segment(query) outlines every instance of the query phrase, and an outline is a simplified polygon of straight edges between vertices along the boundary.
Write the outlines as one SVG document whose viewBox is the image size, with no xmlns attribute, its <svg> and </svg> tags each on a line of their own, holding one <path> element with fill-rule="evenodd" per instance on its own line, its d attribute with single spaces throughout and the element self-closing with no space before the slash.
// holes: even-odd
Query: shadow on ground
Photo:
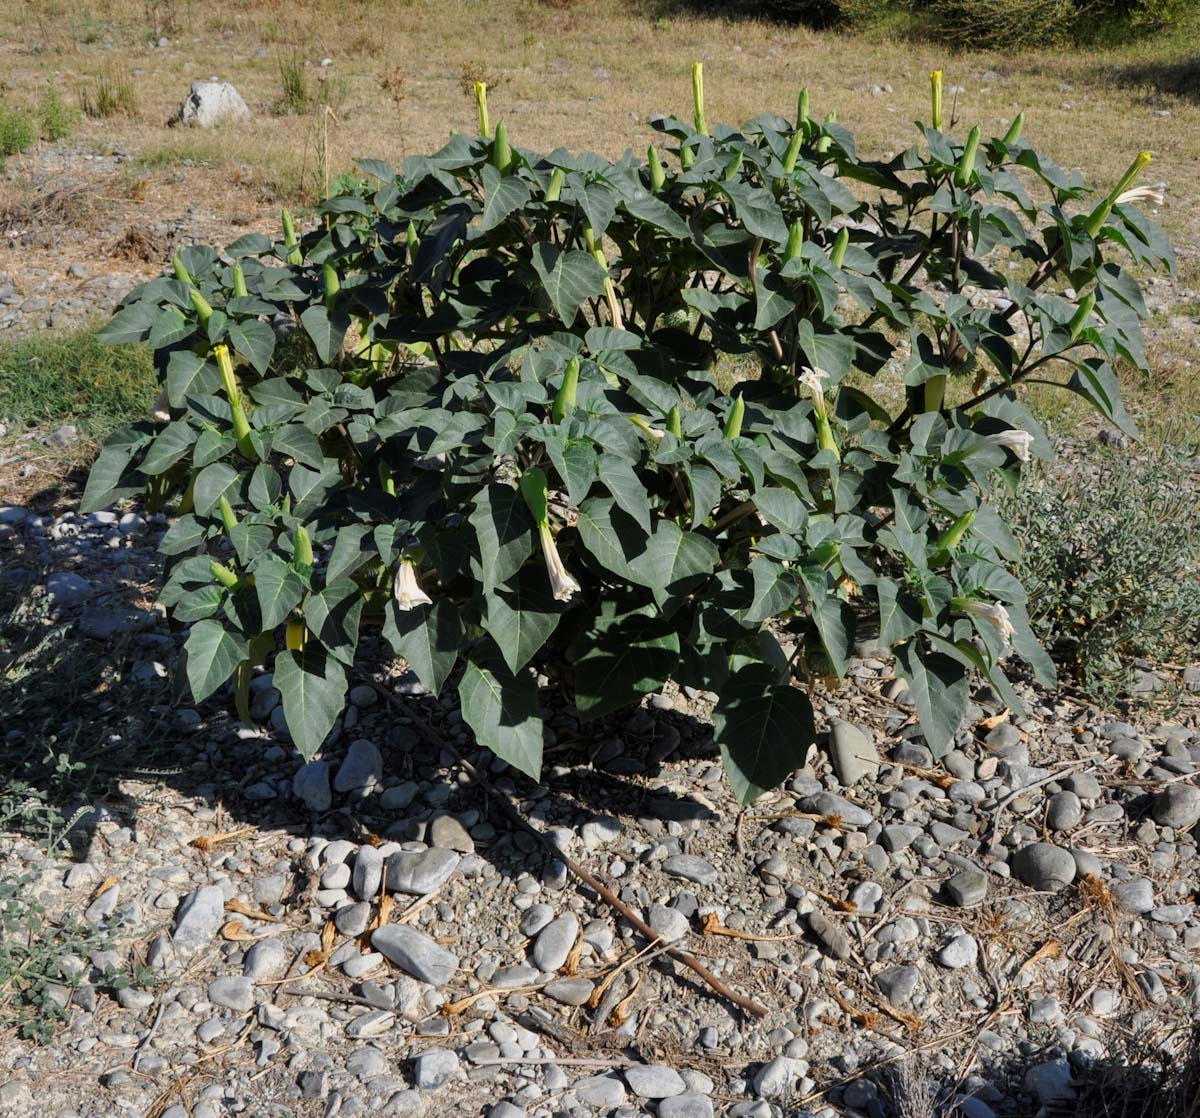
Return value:
<svg viewBox="0 0 1200 1118">
<path fill-rule="evenodd" d="M 1164 97 L 1178 97 L 1194 102 L 1200 102 L 1200 54 L 1170 62 L 1138 63 L 1114 67 L 1106 67 L 1096 75 L 1098 79 L 1118 87 L 1152 91 L 1151 100 Z"/>
</svg>

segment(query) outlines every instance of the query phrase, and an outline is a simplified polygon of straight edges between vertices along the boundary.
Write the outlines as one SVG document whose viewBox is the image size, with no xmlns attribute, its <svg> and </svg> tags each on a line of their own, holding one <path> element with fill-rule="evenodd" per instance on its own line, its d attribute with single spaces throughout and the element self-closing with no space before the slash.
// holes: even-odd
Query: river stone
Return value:
<svg viewBox="0 0 1200 1118">
<path fill-rule="evenodd" d="M 538 935 L 534 943 L 531 957 L 533 963 L 541 972 L 552 973 L 558 971 L 565 963 L 578 938 L 580 929 L 578 920 L 573 913 L 565 913 L 549 923 Z"/>
<path fill-rule="evenodd" d="M 549 982 L 541 991 L 548 997 L 561 1004 L 571 1006 L 580 1006 L 586 1003 L 591 996 L 595 986 L 594 982 L 590 979 L 578 977 L 566 977 Z"/>
<path fill-rule="evenodd" d="M 1075 878 L 1077 870 L 1076 863 L 1069 850 L 1048 843 L 1038 842 L 1021 848 L 1012 856 L 1012 868 L 1017 878 L 1036 890 L 1057 892 L 1069 885 Z"/>
<path fill-rule="evenodd" d="M 896 1006 L 903 1006 L 909 1002 L 916 988 L 919 978 L 919 973 L 916 967 L 909 965 L 902 965 L 881 972 L 874 977 L 874 982 L 888 1002 Z"/>
<path fill-rule="evenodd" d="M 840 796 L 826 791 L 804 797 L 800 802 L 801 810 L 815 814 L 838 816 L 844 824 L 857 827 L 868 827 L 874 819 L 871 813 Z"/>
<path fill-rule="evenodd" d="M 978 954 L 978 943 L 971 935 L 959 934 L 952 939 L 942 948 L 937 959 L 941 965 L 949 969 L 960 969 L 971 965 L 976 961 Z"/>
<path fill-rule="evenodd" d="M 203 886 L 185 897 L 178 910 L 175 929 L 172 938 L 176 952 L 183 956 L 192 955 L 208 947 L 225 922 L 224 896 L 219 886 Z"/>
<path fill-rule="evenodd" d="M 634 1094 L 643 1099 L 662 1099 L 681 1094 L 686 1090 L 685 1082 L 676 1070 L 662 1063 L 653 1065 L 636 1065 L 625 1069 L 624 1074 L 627 1083 Z"/>
<path fill-rule="evenodd" d="M 818 940 L 832 955 L 840 960 L 845 961 L 850 958 L 852 951 L 850 940 L 840 924 L 819 911 L 814 911 L 807 916 L 809 928 Z"/>
<path fill-rule="evenodd" d="M 430 845 L 436 848 L 464 853 L 473 853 L 475 848 L 474 843 L 465 826 L 455 816 L 444 813 L 434 817 L 430 825 L 429 839 Z"/>
<path fill-rule="evenodd" d="M 302 765 L 293 776 L 292 788 L 294 796 L 303 802 L 308 810 L 319 813 L 329 810 L 332 803 L 328 763 L 323 760 L 315 760 Z"/>
<path fill-rule="evenodd" d="M 1133 914 L 1144 914 L 1149 912 L 1155 907 L 1153 883 L 1144 877 L 1116 883 L 1111 890 L 1117 908 Z"/>
<path fill-rule="evenodd" d="M 784 1098 L 792 1094 L 795 1084 L 807 1074 L 808 1068 L 807 1062 L 780 1055 L 766 1064 L 754 1075 L 753 1086 L 756 1093 L 762 1099 L 773 1099 Z"/>
<path fill-rule="evenodd" d="M 952 904 L 961 908 L 973 907 L 983 902 L 987 895 L 988 887 L 987 877 L 983 872 L 976 870 L 964 870 L 954 875 L 944 883 L 944 889 Z"/>
<path fill-rule="evenodd" d="M 242 976 L 224 976 L 214 980 L 207 986 L 207 997 L 213 1004 L 240 1012 L 248 1012 L 254 1007 L 254 979 Z"/>
<path fill-rule="evenodd" d="M 1185 830 L 1195 825 L 1200 819 L 1200 788 L 1186 783 L 1177 783 L 1169 785 L 1156 795 L 1153 802 L 1152 812 L 1154 820 L 1162 826 L 1180 830 Z"/>
<path fill-rule="evenodd" d="M 430 937 L 408 925 L 392 924 L 376 929 L 372 935 L 372 946 L 404 971 L 419 980 L 435 986 L 443 985 L 452 979 L 458 967 L 458 957 L 438 944 Z"/>
<path fill-rule="evenodd" d="M 268 938 L 254 943 L 246 953 L 243 960 L 243 973 L 247 978 L 254 979 L 274 978 L 281 975 L 287 970 L 288 954 L 284 946 L 274 938 Z"/>
<path fill-rule="evenodd" d="M 420 852 L 399 851 L 389 855 L 386 861 L 387 887 L 390 892 L 421 896 L 434 891 L 447 881 L 461 861 L 461 855 L 453 851 L 430 848 Z"/>
<path fill-rule="evenodd" d="M 455 1052 L 444 1049 L 434 1049 L 423 1053 L 414 1059 L 414 1082 L 418 1090 L 437 1090 L 446 1085 L 457 1076 L 460 1070 L 460 1060 Z"/>
<path fill-rule="evenodd" d="M 382 778 L 383 765 L 382 756 L 376 744 L 365 739 L 360 739 L 351 743 L 333 781 L 334 790 L 343 793 L 352 792 L 366 795 Z"/>
<path fill-rule="evenodd" d="M 689 1092 L 663 1099 L 658 1103 L 657 1110 L 658 1118 L 713 1118 L 714 1110 L 712 1100 L 704 1094 Z"/>
<path fill-rule="evenodd" d="M 378 894 L 381 884 L 384 860 L 379 851 L 374 846 L 364 845 L 358 849 L 353 872 L 352 885 L 355 895 L 363 901 L 370 901 Z"/>
<path fill-rule="evenodd" d="M 850 787 L 865 779 L 873 778 L 879 773 L 880 759 L 874 740 L 853 724 L 843 721 L 835 721 L 830 734 L 830 760 L 841 786 Z"/>
<path fill-rule="evenodd" d="M 1081 799 L 1073 791 L 1062 791 L 1050 796 L 1047 807 L 1047 827 L 1053 831 L 1064 831 L 1076 826 L 1081 820 L 1083 813 Z"/>
<path fill-rule="evenodd" d="M 611 1110 L 623 1105 L 626 1098 L 626 1091 L 622 1081 L 614 1072 L 581 1079 L 573 1085 L 572 1090 L 580 1102 L 595 1109 L 602 1110 Z"/>
<path fill-rule="evenodd" d="M 715 884 L 718 877 L 717 870 L 704 859 L 694 855 L 679 854 L 667 858 L 662 864 L 663 871 L 669 874 L 698 884 L 707 885 Z"/>
<path fill-rule="evenodd" d="M 1024 1081 L 1025 1089 L 1034 1095 L 1042 1106 L 1074 1100 L 1077 1095 L 1073 1087 L 1070 1067 L 1065 1060 L 1057 1060 L 1033 1066 L 1025 1074 Z"/>
</svg>

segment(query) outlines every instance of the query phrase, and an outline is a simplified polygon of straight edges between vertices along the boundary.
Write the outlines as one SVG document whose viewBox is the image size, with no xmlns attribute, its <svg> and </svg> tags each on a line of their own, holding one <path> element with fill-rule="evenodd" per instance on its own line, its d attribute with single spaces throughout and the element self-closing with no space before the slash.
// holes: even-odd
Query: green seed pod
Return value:
<svg viewBox="0 0 1200 1118">
<path fill-rule="evenodd" d="M 244 271 L 240 262 L 236 262 L 233 267 L 233 283 L 234 293 L 236 297 L 244 297 L 248 296 L 248 291 Z"/>
<path fill-rule="evenodd" d="M 683 436 L 682 425 L 682 417 L 680 408 L 678 404 L 672 407 L 667 418 L 666 427 L 667 431 L 677 439 L 681 440 Z"/>
<path fill-rule="evenodd" d="M 239 583 L 239 577 L 231 570 L 222 563 L 212 560 L 210 563 L 210 570 L 215 579 L 228 589 L 235 589 Z"/>
<path fill-rule="evenodd" d="M 561 167 L 557 167 L 553 171 L 545 193 L 545 201 L 548 203 L 560 201 L 561 191 L 565 178 L 565 172 Z"/>
<path fill-rule="evenodd" d="M 797 116 L 797 128 L 799 129 L 809 122 L 810 118 L 810 95 L 808 87 L 803 87 L 800 92 L 798 97 Z"/>
<path fill-rule="evenodd" d="M 548 523 L 547 479 L 543 471 L 537 468 L 532 468 L 524 472 L 519 479 L 519 487 L 527 506 L 534 517 L 536 523 L 540 526 Z"/>
<path fill-rule="evenodd" d="M 496 125 L 495 136 L 492 147 L 491 160 L 493 166 L 502 173 L 506 173 L 509 169 L 513 158 L 512 150 L 508 140 L 505 122 L 501 121 Z"/>
<path fill-rule="evenodd" d="M 650 172 L 651 188 L 656 192 L 661 190 L 665 184 L 666 174 L 657 150 L 652 144 L 648 149 L 647 155 Z"/>
<path fill-rule="evenodd" d="M 698 61 L 692 64 L 692 78 L 694 105 L 694 124 L 696 131 L 704 135 L 709 134 L 705 113 L 704 87 L 703 76 L 703 63 Z"/>
<path fill-rule="evenodd" d="M 734 399 L 724 426 L 723 435 L 726 440 L 732 440 L 740 437 L 745 413 L 745 401 L 743 396 L 739 394 Z"/>
<path fill-rule="evenodd" d="M 931 117 L 931 126 L 938 131 L 942 131 L 943 115 L 943 71 L 938 69 L 932 71 L 930 75 L 932 108 Z"/>
<path fill-rule="evenodd" d="M 219 500 L 218 506 L 226 537 L 229 537 L 238 524 L 238 519 L 227 497 L 222 495 Z"/>
<path fill-rule="evenodd" d="M 580 367 L 580 358 L 576 355 L 569 360 L 564 371 L 562 383 L 554 399 L 551 411 L 551 418 L 553 423 L 557 424 L 562 422 L 568 411 L 574 408 L 576 404 Z"/>
<path fill-rule="evenodd" d="M 314 554 L 310 536 L 306 528 L 302 525 L 298 525 L 295 530 L 294 549 L 294 560 L 299 565 L 311 568 L 314 563 Z"/>
<path fill-rule="evenodd" d="M 785 262 L 795 259 L 801 255 L 803 244 L 803 237 L 804 231 L 802 219 L 797 219 L 791 227 L 784 255 Z"/>
<path fill-rule="evenodd" d="M 478 114 L 478 125 L 480 135 L 485 138 L 490 138 L 491 133 L 488 113 L 487 94 L 487 86 L 485 82 L 478 81 L 473 84 Z"/>
<path fill-rule="evenodd" d="M 340 288 L 340 282 L 333 264 L 327 261 L 323 265 L 324 302 L 326 307 L 332 309 Z"/>
<path fill-rule="evenodd" d="M 285 206 L 281 213 L 285 248 L 290 250 L 287 257 L 287 263 L 298 266 L 302 261 L 302 253 L 299 247 L 292 216 Z"/>
<path fill-rule="evenodd" d="M 830 252 L 830 259 L 832 264 L 836 267 L 841 267 L 844 260 L 849 241 L 849 227 L 843 226 L 838 232 L 836 236 Z"/>
<path fill-rule="evenodd" d="M 1003 142 L 1007 145 L 1013 145 L 1017 143 L 1022 133 L 1024 122 L 1024 112 L 1020 111 L 1012 122 L 1008 130 L 1003 138 Z"/>
<path fill-rule="evenodd" d="M 1075 342 L 1086 325 L 1096 303 L 1096 297 L 1094 292 L 1089 292 L 1081 301 L 1069 324 L 1069 334 L 1071 342 Z"/>
<path fill-rule="evenodd" d="M 981 132 L 979 125 L 975 125 L 970 132 L 959 163 L 955 172 L 955 184 L 960 188 L 966 188 L 970 183 L 975 173 L 975 163 L 978 150 Z"/>
</svg>

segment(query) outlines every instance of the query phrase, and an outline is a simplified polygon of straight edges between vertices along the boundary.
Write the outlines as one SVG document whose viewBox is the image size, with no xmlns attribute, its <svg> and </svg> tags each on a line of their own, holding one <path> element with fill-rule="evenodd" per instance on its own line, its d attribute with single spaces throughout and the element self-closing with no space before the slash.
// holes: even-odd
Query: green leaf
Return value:
<svg viewBox="0 0 1200 1118">
<path fill-rule="evenodd" d="M 344 706 L 347 681 L 346 668 L 318 644 L 310 641 L 303 650 L 285 650 L 275 658 L 273 684 L 279 691 L 288 728 L 294 743 L 306 761 L 318 752 Z"/>
<path fill-rule="evenodd" d="M 758 489 L 753 498 L 754 505 L 767 521 L 782 532 L 794 535 L 802 533 L 808 518 L 808 510 L 803 501 L 789 489 L 778 487 Z"/>
<path fill-rule="evenodd" d="M 585 440 L 565 440 L 547 437 L 545 445 L 550 458 L 566 487 L 569 503 L 577 508 L 587 496 L 597 474 L 597 454 L 591 443 Z"/>
<path fill-rule="evenodd" d="M 462 625 L 459 611 L 453 603 L 443 598 L 430 605 L 403 611 L 390 598 L 385 611 L 383 634 L 395 652 L 407 662 L 424 687 L 434 694 L 439 694 L 456 663 L 462 636 Z"/>
<path fill-rule="evenodd" d="M 303 614 L 307 626 L 329 653 L 348 667 L 352 666 L 357 645 L 363 602 L 362 594 L 357 585 L 349 579 L 329 582 L 319 593 L 309 595 L 304 603 Z"/>
<path fill-rule="evenodd" d="M 266 323 L 258 319 L 248 319 L 232 322 L 229 328 L 229 338 L 235 350 L 248 361 L 260 375 L 266 375 L 270 365 L 276 342 L 274 330 Z"/>
<path fill-rule="evenodd" d="M 339 530 L 329 558 L 326 574 L 327 585 L 352 574 L 369 558 L 374 554 L 373 549 L 365 548 L 362 543 L 372 532 L 371 526 L 363 524 L 352 524 Z"/>
<path fill-rule="evenodd" d="M 907 683 L 916 707 L 925 741 L 935 758 L 943 757 L 954 744 L 955 736 L 964 715 L 969 696 L 968 683 L 964 666 L 943 653 L 927 651 L 916 639 L 894 650 L 899 672 Z"/>
<path fill-rule="evenodd" d="M 268 632 L 273 630 L 286 619 L 303 597 L 304 585 L 299 577 L 285 561 L 271 556 L 255 568 L 255 588 L 261 613 L 263 630 Z"/>
<path fill-rule="evenodd" d="M 683 598 L 713 571 L 720 556 L 719 550 L 711 540 L 697 532 L 683 531 L 671 520 L 660 520 L 644 552 L 630 565 L 639 583 L 652 589 L 661 607 L 668 613 L 677 608 Z"/>
<path fill-rule="evenodd" d="M 188 397 L 210 395 L 220 386 L 220 375 L 216 366 L 190 350 L 173 351 L 168 358 L 166 380 L 169 401 L 172 407 L 181 408 L 187 406 Z"/>
<path fill-rule="evenodd" d="M 525 565 L 508 584 L 492 588 L 483 596 L 483 627 L 494 640 L 510 670 L 515 673 L 525 666 L 543 646 L 557 628 L 564 607 L 553 598 L 546 571 L 537 565 Z"/>
<path fill-rule="evenodd" d="M 527 670 L 514 674 L 509 671 L 497 649 L 489 642 L 476 650 L 467 664 L 459 688 L 462 716 L 481 744 L 535 781 L 540 779 L 543 744 L 543 728 L 534 681 Z"/>
<path fill-rule="evenodd" d="M 906 641 L 921 629 L 923 617 L 920 601 L 898 585 L 894 580 L 880 577 L 876 585 L 878 595 L 880 618 L 880 641 L 891 648 Z"/>
<path fill-rule="evenodd" d="M 154 476 L 165 472 L 185 455 L 196 439 L 196 430 L 185 420 L 177 420 L 168 424 L 158 435 L 149 448 L 139 467 L 140 472 L 149 476 Z"/>
<path fill-rule="evenodd" d="M 520 494 L 510 485 L 490 484 L 476 495 L 473 511 L 468 519 L 475 531 L 479 546 L 485 591 L 507 581 L 532 554 L 534 523 Z"/>
<path fill-rule="evenodd" d="M 578 639 L 575 666 L 576 705 L 585 722 L 636 703 L 646 694 L 659 691 L 672 674 L 680 658 L 680 635 L 669 621 L 659 616 L 654 608 L 643 605 L 631 609 L 623 608 L 620 599 L 607 598 L 602 602 L 592 628 Z"/>
<path fill-rule="evenodd" d="M 588 299 L 604 295 L 607 273 L 590 254 L 581 250 L 563 251 L 551 244 L 543 243 L 533 246 L 533 265 L 560 320 L 568 327 L 572 325 L 582 304 Z"/>
<path fill-rule="evenodd" d="M 97 332 L 96 336 L 99 341 L 108 344 L 124 344 L 144 341 L 158 317 L 158 309 L 150 303 L 135 303 L 117 311 L 109 322 Z"/>
<path fill-rule="evenodd" d="M 294 423 L 280 428 L 271 434 L 271 447 L 275 453 L 292 458 L 297 462 L 318 470 L 323 467 L 324 457 L 319 440 L 311 430 L 302 424 Z"/>
<path fill-rule="evenodd" d="M 527 183 L 514 175 L 504 176 L 495 168 L 489 164 L 485 164 L 481 170 L 484 188 L 484 203 L 481 228 L 483 232 L 489 231 L 503 222 L 510 214 L 526 205 L 531 197 L 531 190 Z"/>
<path fill-rule="evenodd" d="M 599 458 L 599 479 L 610 492 L 620 508 L 631 516 L 648 535 L 650 531 L 649 496 L 631 464 L 614 456 L 602 454 Z"/>
<path fill-rule="evenodd" d="M 751 605 L 744 613 L 745 622 L 763 623 L 791 608 L 797 597 L 797 585 L 794 576 L 780 563 L 761 554 L 751 561 L 749 568 L 753 577 L 754 595 Z"/>
<path fill-rule="evenodd" d="M 232 488 L 237 485 L 239 478 L 237 472 L 226 463 L 218 462 L 203 468 L 196 477 L 193 492 L 194 504 L 197 513 L 203 516 L 209 515 L 213 511 L 222 495 L 229 495 Z M 235 499 L 230 495 L 231 502 Z"/>
<path fill-rule="evenodd" d="M 248 644 L 245 638 L 230 632 L 216 620 L 202 620 L 193 624 L 185 644 L 187 677 L 194 700 L 199 704 L 231 677 L 238 664 L 247 657 Z"/>
<path fill-rule="evenodd" d="M 312 304 L 301 313 L 301 322 L 312 341 L 320 359 L 325 362 L 332 362 L 340 354 L 349 325 L 349 319 L 344 313 L 338 312 L 333 314 L 322 304 Z"/>
<path fill-rule="evenodd" d="M 816 738 L 812 707 L 807 697 L 800 691 L 786 684 L 780 684 L 775 670 L 768 665 L 755 663 L 743 667 L 724 683 L 713 715 L 714 739 L 720 748 L 726 773 L 738 802 L 745 805 L 781 783 L 793 771 L 805 763 L 807 751 Z"/>
<path fill-rule="evenodd" d="M 162 349 L 186 338 L 195 331 L 196 324 L 186 319 L 179 309 L 167 306 L 156 318 L 149 334 L 147 341 L 152 349 Z"/>
<path fill-rule="evenodd" d="M 836 596 L 832 577 L 824 570 L 807 567 L 802 570 L 802 577 L 809 593 L 809 611 L 815 624 L 823 646 L 833 668 L 839 678 L 844 676 L 853 646 L 855 630 L 855 613 L 849 605 Z"/>
<path fill-rule="evenodd" d="M 229 534 L 230 541 L 233 545 L 239 560 L 244 566 L 248 566 L 274 544 L 275 532 L 270 524 L 258 523 L 247 518 L 240 521 Z"/>
<path fill-rule="evenodd" d="M 642 580 L 634 574 L 633 565 L 645 554 L 649 538 L 634 518 L 620 508 L 610 499 L 598 497 L 589 499 L 580 506 L 577 528 L 583 546 L 605 573 L 636 583 Z"/>
</svg>

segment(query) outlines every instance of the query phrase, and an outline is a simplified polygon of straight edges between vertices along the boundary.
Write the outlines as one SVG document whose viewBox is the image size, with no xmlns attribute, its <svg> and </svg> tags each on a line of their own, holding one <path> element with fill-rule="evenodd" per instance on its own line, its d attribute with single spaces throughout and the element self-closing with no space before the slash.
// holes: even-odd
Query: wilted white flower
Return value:
<svg viewBox="0 0 1200 1118">
<path fill-rule="evenodd" d="M 418 606 L 432 604 L 432 599 L 422 590 L 417 581 L 416 569 L 411 560 L 402 559 L 396 573 L 393 589 L 393 596 L 398 608 L 402 611 L 408 611 Z"/>
<path fill-rule="evenodd" d="M 813 399 L 814 407 L 818 414 L 824 416 L 826 411 L 825 394 L 825 382 L 829 380 L 829 374 L 819 369 L 803 367 L 799 379 L 801 386 L 809 391 Z"/>
<path fill-rule="evenodd" d="M 566 569 L 557 550 L 556 544 L 548 523 L 541 523 L 540 528 L 540 538 L 553 596 L 558 601 L 567 601 L 582 588 Z"/>
<path fill-rule="evenodd" d="M 989 446 L 997 446 L 1012 451 L 1020 461 L 1027 462 L 1030 458 L 1030 449 L 1035 437 L 1025 430 L 1017 429 L 1011 429 L 982 437 L 982 445 Z"/>
<path fill-rule="evenodd" d="M 171 418 L 169 403 L 169 398 L 167 389 L 164 385 L 154 404 L 152 410 L 152 415 L 155 420 L 162 422 L 169 422 Z"/>
<path fill-rule="evenodd" d="M 1164 200 L 1164 191 L 1162 187 L 1138 186 L 1125 191 L 1116 198 L 1115 205 L 1134 204 L 1148 202 L 1157 207 L 1162 207 Z"/>
<path fill-rule="evenodd" d="M 1002 604 L 973 599 L 967 599 L 959 603 L 962 611 L 985 620 L 996 628 L 1005 644 L 1009 643 L 1015 632 L 1007 610 Z"/>
</svg>

